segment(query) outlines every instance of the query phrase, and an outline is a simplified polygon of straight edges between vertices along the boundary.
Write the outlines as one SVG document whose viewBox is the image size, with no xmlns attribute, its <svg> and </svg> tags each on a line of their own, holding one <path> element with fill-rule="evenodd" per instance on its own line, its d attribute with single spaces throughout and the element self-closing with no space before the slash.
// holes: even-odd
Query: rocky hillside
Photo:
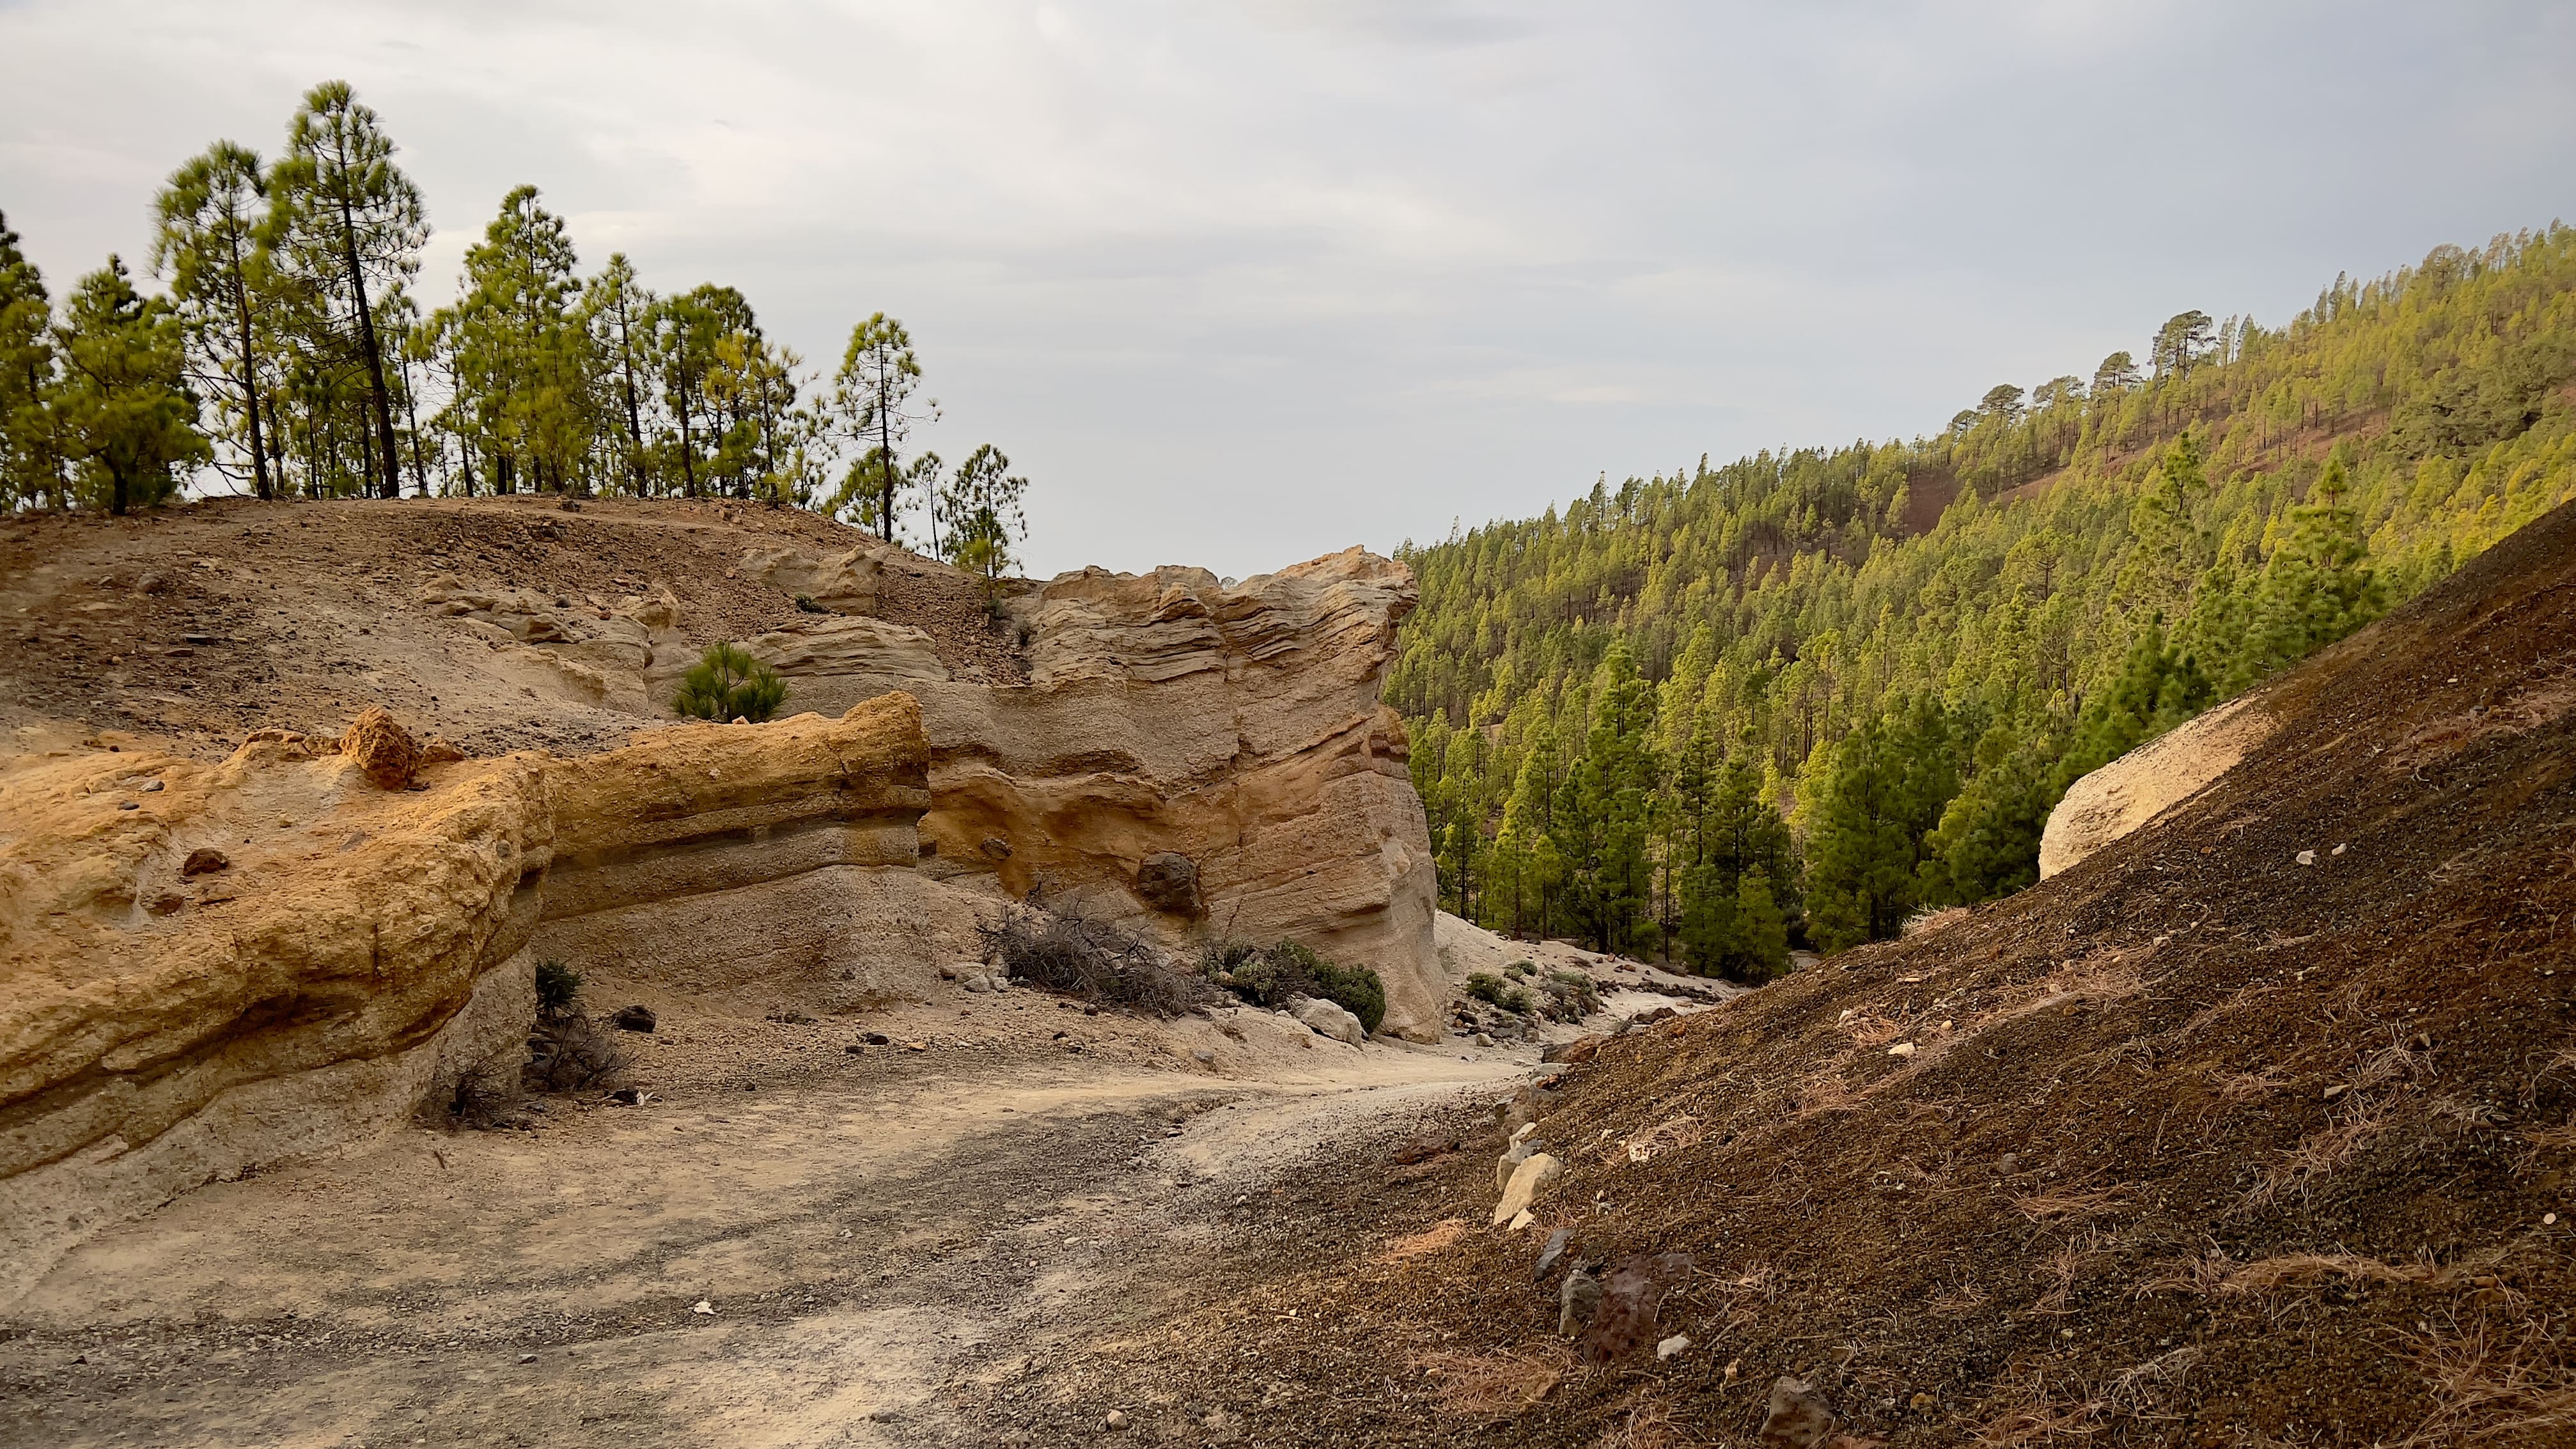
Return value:
<svg viewBox="0 0 2576 1449">
<path fill-rule="evenodd" d="M 1553 1091 L 1389 1149 L 1407 1163 L 1463 1132 L 1469 1149 L 1435 1167 L 1322 1167 L 1303 1198 L 1250 1209 L 1242 1233 L 1279 1251 L 1231 1303 L 1179 1324 L 1120 1385 L 1194 1381 L 1256 1440 L 1439 1444 L 1486 1432 L 1526 1445 L 2576 1444 L 2576 1253 L 2576 865 L 2576 507 L 2560 507 L 2394 615 L 2296 669 L 2257 699 L 2273 723 L 2209 786 L 2024 892 L 1695 1014 L 1586 1045 Z M 1505 1128 L 1527 1122 L 1550 1173 L 1514 1167 L 1538 1190 L 1524 1231 L 1493 1225 Z"/>
<path fill-rule="evenodd" d="M 1035 895 L 1188 952 L 1210 936 L 1295 940 L 1383 978 L 1387 1033 L 1434 1039 L 1445 1009 L 1426 828 L 1406 774 L 1404 733 L 1377 695 L 1413 585 L 1402 566 L 1354 550 L 1231 586 L 1197 569 L 1013 583 L 992 606 L 970 578 L 799 513 L 688 503 L 486 501 L 195 505 L 130 519 L 0 519 L 0 887 L 0 1257 L 30 1273 L 60 1246 L 196 1184 L 367 1135 L 526 1031 L 538 960 L 746 1013 L 850 1013 L 926 998 L 1005 903 Z M 760 725 L 674 724 L 666 701 L 707 643 L 737 640 L 788 681 L 787 717 Z"/>
</svg>

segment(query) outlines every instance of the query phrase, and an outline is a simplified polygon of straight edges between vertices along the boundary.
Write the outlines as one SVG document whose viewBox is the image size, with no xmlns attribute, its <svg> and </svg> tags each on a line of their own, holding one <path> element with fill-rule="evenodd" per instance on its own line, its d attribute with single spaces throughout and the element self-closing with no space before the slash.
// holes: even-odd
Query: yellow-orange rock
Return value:
<svg viewBox="0 0 2576 1449">
<path fill-rule="evenodd" d="M 340 739 L 340 754 L 354 761 L 368 780 L 383 790 L 406 789 L 421 761 L 421 750 L 406 729 L 381 705 L 364 710 L 351 724 Z"/>
<path fill-rule="evenodd" d="M 873 876 L 872 898 L 900 906 L 912 872 L 913 822 L 927 805 L 927 746 L 914 700 L 894 693 L 831 720 L 809 715 L 758 728 L 691 726 L 644 732 L 625 748 L 570 761 L 531 752 L 448 765 L 424 789 L 390 793 L 365 782 L 361 749 L 315 759 L 303 740 L 265 731 L 218 765 L 144 751 L 67 751 L 0 762 L 0 1299 L 3 1303 L 86 1234 L 209 1180 L 367 1135 L 407 1116 L 439 1080 L 516 1046 L 533 1011 L 533 940 L 658 928 L 637 913 L 689 914 L 718 923 L 677 955 L 754 957 L 763 970 L 821 978 L 868 965 L 885 975 L 921 953 L 920 923 L 862 910 L 850 878 Z M 815 895 L 834 898 L 816 920 L 779 908 Z M 188 859 L 211 849 L 227 868 L 188 876 Z"/>
</svg>

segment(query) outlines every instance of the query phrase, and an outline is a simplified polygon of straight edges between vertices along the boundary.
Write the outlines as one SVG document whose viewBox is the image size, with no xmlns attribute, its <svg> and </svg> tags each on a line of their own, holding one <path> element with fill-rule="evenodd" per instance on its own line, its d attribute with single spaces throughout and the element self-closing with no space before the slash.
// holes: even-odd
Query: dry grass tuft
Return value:
<svg viewBox="0 0 2576 1449">
<path fill-rule="evenodd" d="M 2520 1444 L 2565 1443 L 2576 1433 L 2576 1362 L 2572 1364 L 2565 1320 L 2528 1322 L 2509 1334 L 2483 1318 L 2464 1328 L 2448 1326 L 2412 1337 L 2412 1355 L 2430 1380 L 2440 1405 L 2417 1430 L 2389 1449 L 2413 1449 L 2440 1443 Z"/>
<path fill-rule="evenodd" d="M 1668 1401 L 1642 1391 L 1630 1399 L 1626 1418 L 1606 1430 L 1593 1444 L 1592 1449 L 1673 1449 L 1684 1442 Z"/>
<path fill-rule="evenodd" d="M 1478 1354 L 1443 1351 L 1422 1355 L 1413 1362 L 1439 1381 L 1438 1401 L 1445 1411 L 1462 1416 L 1484 1418 L 1509 1417 L 1532 1409 L 1556 1387 L 1572 1364 L 1571 1352 L 1556 1344 L 1543 1344 L 1529 1349 Z"/>
<path fill-rule="evenodd" d="M 1992 1449 L 2018 1449 L 2022 1446 L 2080 1442 L 2092 1438 L 2109 1426 L 2102 1419 L 2109 1402 L 2078 1382 L 2072 1395 L 2062 1399 L 2051 1387 L 2044 1372 L 2028 1376 L 2007 1388 L 2005 1407 L 1980 1430 L 1974 1444 Z"/>
<path fill-rule="evenodd" d="M 2091 1190 L 2072 1185 L 2013 1199 L 2014 1207 L 2032 1222 L 2045 1222 L 2060 1219 L 2088 1217 L 2112 1209 L 2124 1191 L 2118 1186 Z"/>
<path fill-rule="evenodd" d="M 1420 1232 L 1391 1239 L 1379 1255 L 1381 1261 L 1396 1261 L 1435 1252 L 1450 1246 L 1465 1236 L 1468 1225 L 1463 1219 L 1449 1217 Z"/>
</svg>

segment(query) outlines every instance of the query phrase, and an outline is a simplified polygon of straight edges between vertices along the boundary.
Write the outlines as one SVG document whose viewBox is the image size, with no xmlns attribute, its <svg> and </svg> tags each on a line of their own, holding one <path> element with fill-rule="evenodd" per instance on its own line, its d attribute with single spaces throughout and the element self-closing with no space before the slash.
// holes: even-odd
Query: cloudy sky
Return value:
<svg viewBox="0 0 2576 1449">
<path fill-rule="evenodd" d="M 512 184 L 533 182 L 570 221 L 587 266 L 624 249 L 653 286 L 737 285 L 773 334 L 828 367 L 855 319 L 881 308 L 910 324 L 946 420 L 924 440 L 953 458 L 989 439 L 1033 479 L 1034 570 L 1189 562 L 1240 575 L 1358 542 L 1379 548 L 1541 508 L 1591 485 L 1758 449 L 1931 431 L 1993 384 L 2084 371 L 2183 308 L 2283 321 L 2342 269 L 2364 275 L 2576 211 L 2576 6 L 2534 3 L 2072 3 L 1513 3 L 1509 0 L 941 0 L 792 4 L 0 0 L 0 210 L 58 286 L 112 250 L 142 255 L 150 194 L 174 164 L 219 136 L 274 150 L 303 86 L 340 76 L 381 112 L 433 212 L 425 291 L 443 301 L 464 245 Z"/>
</svg>

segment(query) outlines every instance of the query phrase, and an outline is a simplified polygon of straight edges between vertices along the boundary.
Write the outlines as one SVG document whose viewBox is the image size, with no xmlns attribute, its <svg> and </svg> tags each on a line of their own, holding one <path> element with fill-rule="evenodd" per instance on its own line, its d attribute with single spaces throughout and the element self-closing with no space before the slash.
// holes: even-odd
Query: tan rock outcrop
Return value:
<svg viewBox="0 0 2576 1449">
<path fill-rule="evenodd" d="M 1445 990 L 1431 936 L 1437 884 L 1427 827 L 1410 785 L 1402 725 L 1379 698 L 1399 622 L 1415 603 L 1409 569 L 1356 549 L 1234 584 L 1186 567 L 1122 576 L 1093 568 L 1010 593 L 1001 629 L 1025 646 L 1027 684 L 997 684 L 947 665 L 929 633 L 866 614 L 883 597 L 940 583 L 943 567 L 872 544 L 832 554 L 781 543 L 747 551 L 736 571 L 830 610 L 738 642 L 790 684 L 790 708 L 833 713 L 897 690 L 919 699 L 931 744 L 933 808 L 921 824 L 926 872 L 943 879 L 972 876 L 1014 898 L 1036 888 L 1150 931 L 1176 947 L 1213 936 L 1296 939 L 1336 960 L 1377 968 L 1388 989 L 1387 1030 L 1424 1040 L 1437 1035 Z M 654 715 L 696 653 L 678 644 L 676 608 L 662 596 L 606 601 L 441 583 L 428 592 L 434 608 L 489 632 L 498 659 L 542 658 L 564 677 L 511 683 Z"/>
<path fill-rule="evenodd" d="M 2049 816 L 2041 838 L 2038 866 L 2041 879 L 2050 878 L 2141 827 L 2194 795 L 2238 763 L 2273 732 L 2277 721 L 2254 694 L 2210 710 L 2076 780 Z"/>
<path fill-rule="evenodd" d="M 933 808 L 921 823 L 928 872 L 991 873 L 1012 897 L 1036 888 L 1183 943 L 1219 936 L 1299 940 L 1336 961 L 1376 968 L 1388 991 L 1386 1030 L 1423 1040 L 1437 1037 L 1445 991 L 1431 937 L 1437 885 L 1425 818 L 1410 784 L 1403 726 L 1379 698 L 1398 622 L 1414 606 L 1413 578 L 1402 565 L 1356 549 L 1230 586 L 1195 568 L 1129 576 L 1090 571 L 1057 579 L 1020 606 L 1033 629 L 1028 686 L 915 683 L 932 745 Z M 1185 857 L 1195 882 L 1196 912 L 1168 883 L 1182 872 L 1163 855 Z"/>
<path fill-rule="evenodd" d="M 895 693 L 834 720 L 809 715 L 763 727 L 688 726 L 645 732 L 626 748 L 571 761 L 533 753 L 431 766 L 415 791 L 376 789 L 349 754 L 318 755 L 302 737 L 265 731 L 219 765 L 146 752 L 78 751 L 11 761 L 0 774 L 0 1302 L 81 1237 L 208 1180 L 367 1135 L 407 1116 L 440 1079 L 515 1045 L 533 1012 L 532 963 L 553 941 L 660 928 L 692 914 L 721 928 L 663 943 L 679 968 L 725 956 L 732 972 L 820 981 L 868 967 L 872 989 L 893 990 L 902 961 L 934 970 L 902 909 L 928 886 L 910 867 L 915 819 L 927 804 L 927 747 L 914 701 Z M 826 921 L 782 921 L 775 907 L 802 894 L 831 901 Z"/>
</svg>

